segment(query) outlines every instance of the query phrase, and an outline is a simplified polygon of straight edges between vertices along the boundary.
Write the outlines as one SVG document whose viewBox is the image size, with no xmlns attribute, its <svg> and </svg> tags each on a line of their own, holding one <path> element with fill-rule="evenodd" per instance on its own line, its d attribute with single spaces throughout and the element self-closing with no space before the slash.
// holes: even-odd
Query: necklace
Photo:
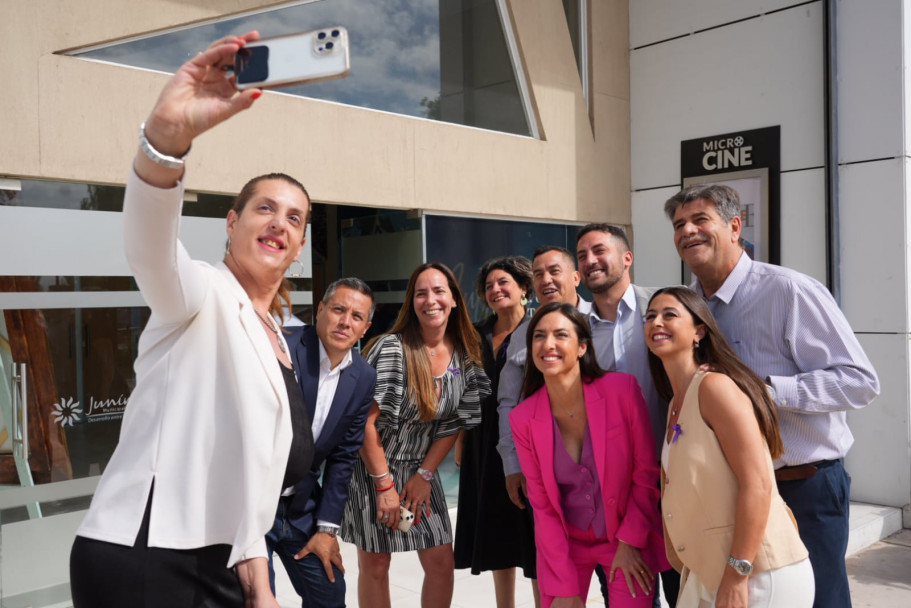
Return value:
<svg viewBox="0 0 911 608">
<path fill-rule="evenodd" d="M 680 409 L 682 405 L 682 403 L 677 401 L 676 399 L 672 399 L 671 406 L 671 416 L 677 416 L 678 412 Z"/>
<path fill-rule="evenodd" d="M 565 406 L 559 403 L 558 404 L 563 411 L 572 419 L 574 418 L 575 411 L 575 407 L 571 410 L 566 408 Z"/>
<path fill-rule="evenodd" d="M 259 318 L 266 326 L 270 330 L 276 335 L 278 345 L 282 353 L 287 353 L 285 345 L 283 341 L 279 338 L 279 334 L 278 329 L 273 322 L 269 320 L 263 315 L 254 307 L 254 311 Z"/>
</svg>

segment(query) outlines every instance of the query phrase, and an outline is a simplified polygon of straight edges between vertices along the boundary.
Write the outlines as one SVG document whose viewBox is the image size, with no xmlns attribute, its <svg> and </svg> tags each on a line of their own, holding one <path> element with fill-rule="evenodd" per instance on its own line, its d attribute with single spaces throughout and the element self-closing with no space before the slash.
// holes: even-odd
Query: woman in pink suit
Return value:
<svg viewBox="0 0 911 608">
<path fill-rule="evenodd" d="M 530 395 L 509 414 L 522 471 L 527 477 L 529 499 L 534 515 L 539 589 L 543 608 L 583 608 L 594 568 L 599 563 L 609 572 L 609 598 L 612 608 L 650 607 L 656 572 L 667 568 L 658 505 L 658 468 L 646 405 L 635 377 L 621 373 L 607 373 L 597 365 L 586 318 L 569 304 L 551 303 L 540 308 L 529 325 L 527 342 L 532 364 L 527 366 L 522 395 Z"/>
</svg>

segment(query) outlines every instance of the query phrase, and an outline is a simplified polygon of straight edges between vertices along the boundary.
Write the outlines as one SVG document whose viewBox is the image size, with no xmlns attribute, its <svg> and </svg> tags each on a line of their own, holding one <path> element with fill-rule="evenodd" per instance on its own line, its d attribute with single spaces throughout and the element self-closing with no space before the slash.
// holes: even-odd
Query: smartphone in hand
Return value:
<svg viewBox="0 0 911 608">
<path fill-rule="evenodd" d="M 308 83 L 344 77 L 350 72 L 349 44 L 348 31 L 343 27 L 337 26 L 261 40 L 249 43 L 236 53 L 234 66 L 235 84 L 238 89 L 257 88 L 274 88 Z"/>
</svg>

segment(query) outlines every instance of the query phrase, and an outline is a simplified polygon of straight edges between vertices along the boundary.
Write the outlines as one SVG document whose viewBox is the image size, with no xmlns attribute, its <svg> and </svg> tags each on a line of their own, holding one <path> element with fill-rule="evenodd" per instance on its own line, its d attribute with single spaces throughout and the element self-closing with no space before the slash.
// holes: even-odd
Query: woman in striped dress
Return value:
<svg viewBox="0 0 911 608">
<path fill-rule="evenodd" d="M 435 471 L 454 444 L 458 431 L 476 426 L 480 421 L 480 401 L 490 393 L 489 382 L 482 369 L 480 339 L 470 320 L 464 298 L 450 269 L 440 263 L 427 263 L 418 267 L 410 276 L 404 304 L 392 329 L 366 347 L 366 359 L 378 370 L 375 399 L 369 415 L 361 455 L 353 475 L 341 533 L 343 539 L 358 546 L 358 595 L 360 607 L 390 607 L 388 571 L 392 552 L 417 550 L 425 573 L 422 595 L 423 606 L 449 606 L 452 598 L 454 575 L 451 525 L 442 485 Z M 398 531 L 400 504 L 415 514 L 414 525 L 406 532 Z"/>
</svg>

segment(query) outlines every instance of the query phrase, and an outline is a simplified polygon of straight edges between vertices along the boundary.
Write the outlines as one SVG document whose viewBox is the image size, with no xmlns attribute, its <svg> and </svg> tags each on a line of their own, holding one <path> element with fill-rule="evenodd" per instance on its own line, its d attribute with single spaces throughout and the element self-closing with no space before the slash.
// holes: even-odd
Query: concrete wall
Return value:
<svg viewBox="0 0 911 608">
<path fill-rule="evenodd" d="M 781 124 L 781 263 L 825 281 L 825 216 L 824 47 L 823 2 L 725 2 L 721 0 L 638 0 L 630 3 L 631 154 L 632 210 L 636 280 L 642 284 L 659 285 L 680 281 L 680 263 L 673 246 L 671 227 L 661 210 L 664 201 L 680 188 L 680 141 L 699 137 Z M 840 273 L 842 284 L 842 307 L 881 378 L 882 394 L 868 409 L 848 414 L 857 441 L 846 462 L 853 478 L 852 499 L 901 507 L 911 502 L 911 435 L 909 431 L 908 202 L 908 120 L 903 70 L 908 64 L 908 1 L 838 2 L 838 119 L 841 228 Z"/>
<path fill-rule="evenodd" d="M 302 175 L 315 201 L 568 220 L 604 219 L 629 225 L 629 107 L 627 2 L 616 0 L 592 2 L 593 37 L 597 42 L 593 66 L 593 121 L 584 100 L 560 0 L 523 0 L 508 2 L 543 139 L 538 140 L 267 92 L 252 110 L 198 139 L 188 160 L 188 188 L 202 191 L 235 192 L 251 175 L 276 170 Z M 6 86 L 0 104 L 4 124 L 0 147 L 0 175 L 122 184 L 135 147 L 137 127 L 149 110 L 167 76 L 147 71 L 81 60 L 55 53 L 276 3 L 253 0 L 231 2 L 151 0 L 139 3 L 98 0 L 76 3 L 46 0 L 28 3 L 0 0 L 0 55 L 0 77 Z M 324 138 L 346 143 L 330 150 L 291 144 Z"/>
</svg>

